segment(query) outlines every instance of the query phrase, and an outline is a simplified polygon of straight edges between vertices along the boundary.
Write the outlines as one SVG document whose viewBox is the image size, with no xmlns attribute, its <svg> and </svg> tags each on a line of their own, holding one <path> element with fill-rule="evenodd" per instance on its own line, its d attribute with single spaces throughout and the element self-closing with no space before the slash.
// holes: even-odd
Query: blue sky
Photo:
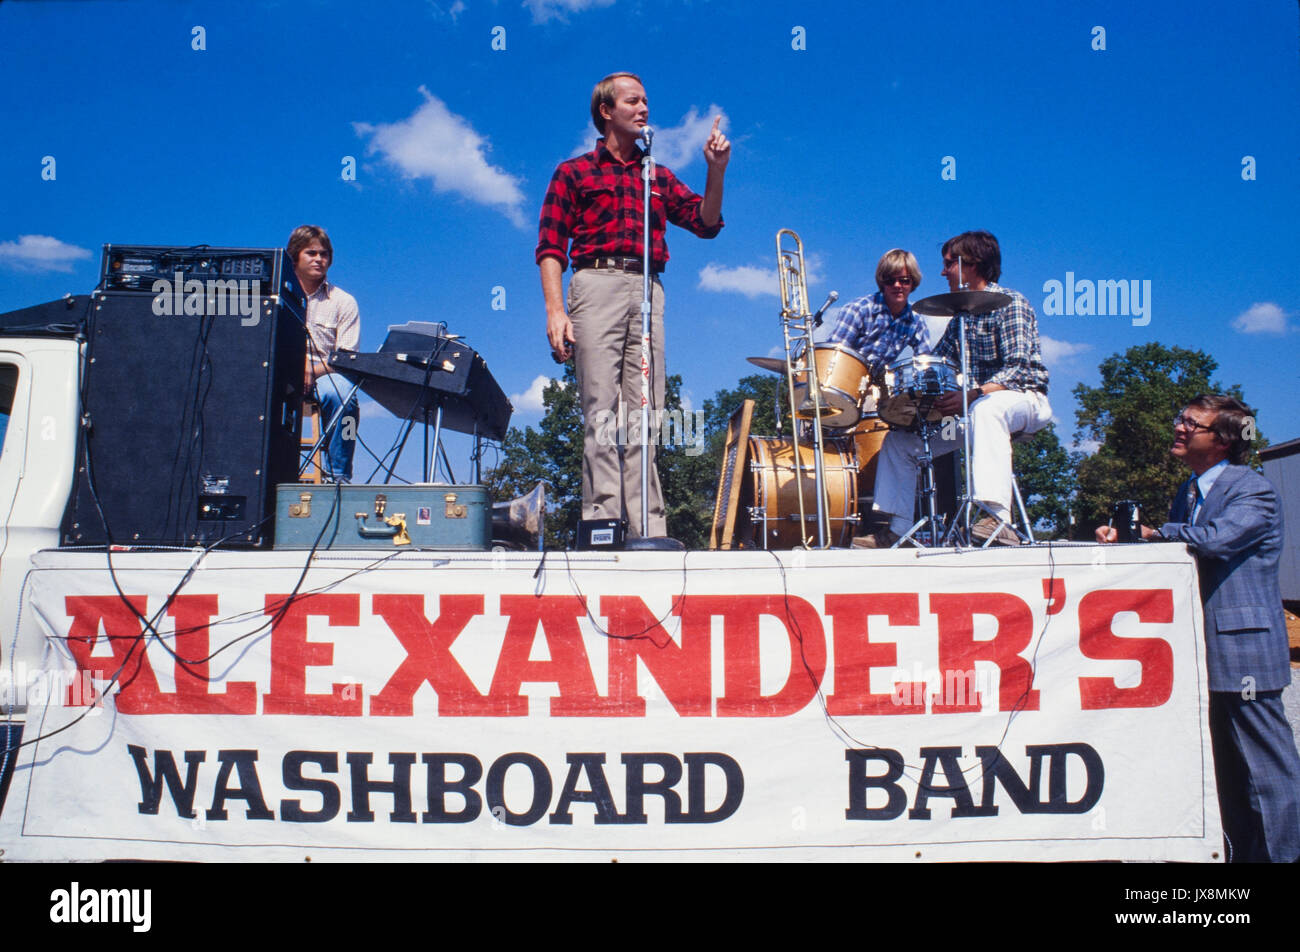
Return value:
<svg viewBox="0 0 1300 952">
<path fill-rule="evenodd" d="M 872 291 L 876 258 L 895 245 L 915 251 L 925 276 L 916 298 L 943 291 L 938 246 L 953 233 L 986 227 L 1002 241 L 1005 284 L 1023 292 L 1039 311 L 1055 412 L 1067 441 L 1074 428 L 1073 385 L 1096 382 L 1100 360 L 1150 339 L 1213 352 L 1222 382 L 1242 384 L 1272 442 L 1300 437 L 1294 413 L 1300 363 L 1294 248 L 1300 211 L 1299 16 L 1292 0 L 1196 3 L 792 3 L 685 0 L 466 0 L 369 4 L 316 0 L 282 2 L 0 1 L 0 86 L 6 145 L 0 156 L 0 312 L 93 288 L 102 243 L 279 247 L 299 222 L 323 224 L 336 247 L 331 277 L 360 301 L 363 350 L 377 349 L 389 324 L 440 319 L 477 347 L 516 406 L 515 424 L 538 421 L 537 378 L 552 375 L 534 250 L 537 213 L 554 165 L 594 140 L 587 109 L 593 82 L 623 68 L 645 78 L 661 160 L 699 191 L 706 171 L 699 150 L 716 113 L 734 143 L 724 202 L 725 230 L 712 242 L 672 229 L 666 286 L 668 365 L 695 404 L 752 371 L 744 358 L 780 345 L 773 234 L 784 226 L 801 234 L 812 265 L 815 304 L 833 287 L 845 301 Z M 1147 316 L 1045 314 L 1048 282 L 1068 279 L 1136 281 L 1150 289 Z M 362 434 L 380 441 L 392 426 L 379 409 L 365 415 Z M 351 156 L 356 179 L 341 174 Z"/>
</svg>

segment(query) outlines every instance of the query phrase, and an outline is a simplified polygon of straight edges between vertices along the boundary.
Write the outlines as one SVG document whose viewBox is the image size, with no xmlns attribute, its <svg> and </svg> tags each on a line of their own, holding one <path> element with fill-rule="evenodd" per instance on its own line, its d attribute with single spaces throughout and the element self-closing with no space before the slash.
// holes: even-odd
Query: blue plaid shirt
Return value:
<svg viewBox="0 0 1300 952">
<path fill-rule="evenodd" d="M 1048 392 L 1048 372 L 1043 361 L 1035 312 L 1023 295 L 1013 290 L 989 283 L 984 290 L 1011 295 L 1013 301 L 1005 307 L 983 314 L 970 316 L 967 322 L 967 338 L 971 374 L 975 384 L 998 383 L 1010 390 Z M 960 365 L 959 321 L 952 319 L 933 352 Z"/>
<path fill-rule="evenodd" d="M 826 343 L 842 343 L 860 354 L 874 376 L 878 376 L 898 355 L 906 346 L 912 346 L 917 353 L 929 353 L 929 347 L 926 323 L 923 317 L 915 314 L 910 305 L 896 319 L 885 304 L 882 291 L 870 296 L 861 298 L 845 305 L 838 310 L 832 330 L 826 339 Z"/>
</svg>

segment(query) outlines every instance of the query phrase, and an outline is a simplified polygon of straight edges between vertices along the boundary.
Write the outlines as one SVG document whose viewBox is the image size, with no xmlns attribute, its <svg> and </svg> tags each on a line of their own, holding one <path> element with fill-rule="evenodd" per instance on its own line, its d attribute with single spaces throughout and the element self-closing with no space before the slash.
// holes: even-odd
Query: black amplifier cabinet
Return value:
<svg viewBox="0 0 1300 952">
<path fill-rule="evenodd" d="M 297 480 L 305 341 L 305 298 L 283 251 L 238 249 L 162 249 L 153 271 L 140 270 L 156 248 L 105 246 L 106 275 L 120 252 L 123 264 L 115 273 L 137 275 L 139 289 L 127 289 L 109 277 L 91 305 L 82 413 L 88 425 L 78 446 L 76 477 L 63 528 L 64 545 L 206 545 L 225 539 L 224 545 L 265 546 L 272 542 L 276 484 Z M 252 270 L 250 277 L 231 277 L 236 260 Z"/>
</svg>

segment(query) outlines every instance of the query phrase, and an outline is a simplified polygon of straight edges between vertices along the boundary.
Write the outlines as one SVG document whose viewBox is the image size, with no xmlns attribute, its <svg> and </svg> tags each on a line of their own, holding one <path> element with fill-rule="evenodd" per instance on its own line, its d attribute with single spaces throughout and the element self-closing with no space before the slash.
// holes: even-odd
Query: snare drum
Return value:
<svg viewBox="0 0 1300 952">
<path fill-rule="evenodd" d="M 817 540 L 815 454 L 811 444 L 799 444 L 800 471 L 806 525 L 799 525 L 799 502 L 794 465 L 794 451 L 790 440 L 764 437 L 750 437 L 751 462 L 742 489 L 742 513 L 752 528 L 754 544 L 763 548 L 794 548 L 802 545 L 806 537 Z M 823 467 L 830 531 L 829 545 L 847 546 L 851 541 L 858 514 L 857 488 L 858 474 L 853 444 L 851 440 L 826 440 Z"/>
<path fill-rule="evenodd" d="M 918 415 L 923 414 L 928 422 L 934 423 L 942 420 L 942 415 L 931 407 L 944 394 L 958 391 L 960 387 L 958 368 L 948 360 L 932 355 L 915 355 L 891 363 L 885 375 L 884 386 L 885 395 L 879 403 L 879 417 L 888 423 L 900 427 L 909 427 L 915 424 Z"/>
<path fill-rule="evenodd" d="M 836 429 L 850 428 L 861 418 L 863 401 L 870 393 L 870 378 L 868 368 L 856 352 L 842 344 L 821 343 L 814 346 L 814 362 L 821 397 L 823 426 Z M 809 400 L 806 361 L 801 359 L 795 368 L 796 382 L 794 394 L 797 417 L 808 418 L 812 417 L 811 409 L 800 409 Z"/>
</svg>

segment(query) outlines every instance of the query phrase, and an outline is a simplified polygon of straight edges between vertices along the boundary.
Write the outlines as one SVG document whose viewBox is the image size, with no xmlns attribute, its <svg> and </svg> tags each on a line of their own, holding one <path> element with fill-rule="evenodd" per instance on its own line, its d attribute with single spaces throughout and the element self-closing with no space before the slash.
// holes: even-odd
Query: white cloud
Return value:
<svg viewBox="0 0 1300 952">
<path fill-rule="evenodd" d="M 702 116 L 693 105 L 676 126 L 660 128 L 651 123 L 654 128 L 653 148 L 655 161 L 675 171 L 686 166 L 696 159 L 702 157 L 702 149 L 710 134 L 714 117 L 722 114 L 721 131 L 727 132 L 729 125 L 728 118 L 717 105 L 710 105 Z"/>
<path fill-rule="evenodd" d="M 552 383 L 552 379 L 544 375 L 537 375 L 524 393 L 511 394 L 509 398 L 512 405 L 516 412 L 527 413 L 540 413 L 544 411 L 543 395 L 545 388 Z M 562 386 L 564 386 L 563 381 L 557 381 Z"/>
<path fill-rule="evenodd" d="M 1288 332 L 1288 316 L 1277 304 L 1270 302 L 1263 302 L 1254 304 L 1235 318 L 1232 323 L 1233 328 L 1241 333 L 1252 334 L 1267 334 L 1280 335 Z"/>
<path fill-rule="evenodd" d="M 710 262 L 700 270 L 698 287 L 703 290 L 740 293 L 751 299 L 763 296 L 779 297 L 780 289 L 776 267 L 766 268 L 751 265 L 728 267 Z M 818 295 L 810 289 L 822 282 L 820 273 L 822 262 L 817 254 L 804 256 L 805 283 L 809 288 L 810 305 L 812 309 L 819 308 L 823 299 L 810 300 Z"/>
<path fill-rule="evenodd" d="M 358 403 L 359 415 L 361 420 L 379 419 L 392 417 L 392 413 L 380 404 L 372 399 L 364 397 L 359 397 Z"/>
<path fill-rule="evenodd" d="M 654 128 L 653 149 L 655 162 L 676 172 L 702 156 L 702 149 L 711 131 L 714 116 L 722 114 L 720 129 L 726 133 L 730 122 L 719 106 L 710 105 L 702 116 L 693 105 L 675 127 L 661 127 L 652 121 L 650 125 Z M 568 158 L 589 152 L 594 148 L 594 142 L 599 135 L 592 124 L 588 124 L 576 137 L 576 144 L 568 154 Z"/>
<path fill-rule="evenodd" d="M 526 227 L 522 209 L 525 199 L 519 179 L 488 163 L 487 154 L 491 148 L 489 141 L 475 130 L 466 119 L 451 112 L 442 101 L 420 85 L 425 102 L 407 118 L 396 123 L 375 125 L 359 122 L 352 124 L 356 133 L 364 139 L 368 137 L 367 154 L 378 154 L 409 179 L 430 179 L 436 192 L 451 192 L 475 202 L 497 208 L 517 227 Z"/>
<path fill-rule="evenodd" d="M 1084 352 L 1090 349 L 1090 345 L 1075 343 L 1054 339 L 1042 334 L 1039 339 L 1044 362 L 1049 364 L 1061 361 Z"/>
<path fill-rule="evenodd" d="M 752 266 L 726 267 L 709 262 L 699 273 L 699 289 L 722 292 L 736 292 L 752 299 L 765 295 L 778 296 L 779 290 L 776 268 L 768 269 Z"/>
<path fill-rule="evenodd" d="M 50 236 L 42 235 L 21 235 L 17 242 L 0 242 L 0 263 L 24 271 L 45 271 L 72 272 L 74 262 L 91 258 L 93 254 L 90 250 L 71 245 Z"/>
<path fill-rule="evenodd" d="M 590 9 L 611 6 L 616 0 L 524 0 L 522 5 L 531 11 L 534 23 L 544 23 L 551 19 L 567 20 L 566 14 L 580 12 Z"/>
</svg>

